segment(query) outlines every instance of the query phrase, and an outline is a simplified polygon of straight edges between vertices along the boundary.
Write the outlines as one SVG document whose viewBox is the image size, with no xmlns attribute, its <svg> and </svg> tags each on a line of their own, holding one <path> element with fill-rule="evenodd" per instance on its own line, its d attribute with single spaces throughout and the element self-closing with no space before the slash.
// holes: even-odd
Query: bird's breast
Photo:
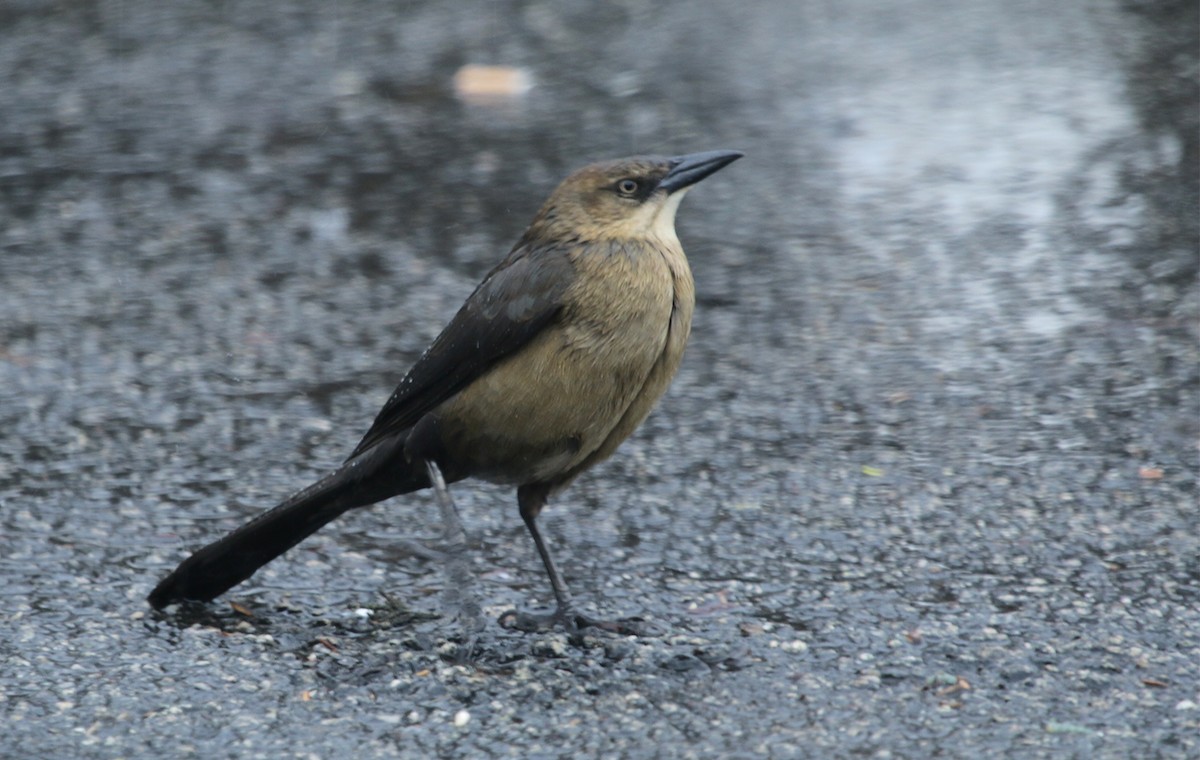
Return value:
<svg viewBox="0 0 1200 760">
<path fill-rule="evenodd" d="M 565 292 L 560 317 L 518 352 L 502 361 L 439 410 L 447 437 L 444 443 L 471 475 L 503 483 L 549 482 L 607 456 L 642 420 L 666 387 L 679 364 L 689 331 L 694 300 L 692 278 L 681 249 L 653 241 L 632 243 L 603 243 L 582 246 L 572 254 L 577 276 Z"/>
</svg>

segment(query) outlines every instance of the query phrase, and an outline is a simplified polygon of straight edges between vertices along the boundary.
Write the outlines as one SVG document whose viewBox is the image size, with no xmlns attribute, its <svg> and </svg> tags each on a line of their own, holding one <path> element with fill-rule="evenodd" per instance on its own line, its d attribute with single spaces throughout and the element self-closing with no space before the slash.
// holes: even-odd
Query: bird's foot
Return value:
<svg viewBox="0 0 1200 760">
<path fill-rule="evenodd" d="M 654 635 L 657 631 L 653 626 L 642 619 L 636 617 L 613 620 L 601 620 L 588 617 L 577 612 L 571 606 L 558 606 L 553 613 L 539 614 L 510 609 L 499 617 L 498 622 L 503 628 L 530 633 L 561 629 L 572 635 L 583 634 L 587 628 L 619 635 L 638 636 Z"/>
</svg>

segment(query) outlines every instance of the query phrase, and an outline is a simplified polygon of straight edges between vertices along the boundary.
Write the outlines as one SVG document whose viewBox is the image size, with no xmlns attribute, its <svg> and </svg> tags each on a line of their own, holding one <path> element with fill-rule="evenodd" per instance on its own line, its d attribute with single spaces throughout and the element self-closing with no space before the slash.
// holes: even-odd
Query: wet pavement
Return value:
<svg viewBox="0 0 1200 760">
<path fill-rule="evenodd" d="M 1200 757 L 1200 547 L 1197 502 L 1200 378 L 1196 4 L 1178 2 L 645 3 L 357 3 L 176 5 L 136 1 L 106 4 L 7 3 L 0 15 L 0 589 L 9 624 L 0 641 L 0 755 L 15 757 L 982 757 Z M 689 194 L 677 224 L 697 277 L 698 309 L 690 350 L 673 388 L 639 434 L 548 509 L 543 528 L 589 612 L 642 616 L 661 629 L 656 637 L 517 635 L 489 622 L 468 663 L 440 566 L 404 548 L 440 530 L 433 498 L 421 493 L 347 516 L 206 609 L 153 613 L 143 601 L 152 584 L 186 554 L 339 463 L 399 378 L 569 169 L 600 157 L 736 148 L 748 155 Z M 509 491 L 467 482 L 454 490 L 471 537 L 475 588 L 488 617 L 550 595 Z M 464 102 L 453 94 L 453 74 L 469 62 L 520 67 L 534 84 L 524 97 Z"/>
</svg>

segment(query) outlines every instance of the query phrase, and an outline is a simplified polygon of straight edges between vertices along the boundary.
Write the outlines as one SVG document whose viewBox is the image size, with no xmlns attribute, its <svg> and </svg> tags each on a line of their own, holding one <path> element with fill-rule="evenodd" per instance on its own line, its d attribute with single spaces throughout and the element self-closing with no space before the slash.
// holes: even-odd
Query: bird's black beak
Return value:
<svg viewBox="0 0 1200 760">
<path fill-rule="evenodd" d="M 658 188 L 670 193 L 688 187 L 704 179 L 744 155 L 738 151 L 710 151 L 684 155 L 669 159 L 670 169 L 668 173 L 659 184 Z"/>
</svg>

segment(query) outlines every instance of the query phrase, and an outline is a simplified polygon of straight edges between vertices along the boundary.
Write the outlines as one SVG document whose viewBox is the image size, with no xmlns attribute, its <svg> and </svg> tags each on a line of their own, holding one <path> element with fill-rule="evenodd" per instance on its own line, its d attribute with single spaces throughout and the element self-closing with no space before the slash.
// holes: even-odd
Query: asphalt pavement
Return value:
<svg viewBox="0 0 1200 760">
<path fill-rule="evenodd" d="M 0 7 L 0 586 L 7 624 L 0 638 L 0 757 L 412 758 L 1200 757 L 1200 46 L 1196 3 L 997 0 L 719 3 L 588 2 L 50 3 L 17 0 Z M 677 223 L 697 280 L 697 318 L 684 366 L 657 411 L 611 461 L 585 475 L 544 513 L 543 528 L 587 613 L 643 617 L 652 636 L 517 634 L 494 623 L 505 609 L 549 603 L 550 592 L 510 490 L 466 481 L 453 489 L 471 542 L 471 583 L 454 588 L 436 554 L 441 526 L 432 496 L 418 493 L 346 516 L 210 606 L 154 612 L 143 601 L 153 584 L 189 552 L 335 467 L 354 445 L 401 376 L 570 169 L 598 158 L 736 148 L 747 156 L 688 194 Z M 473 640 L 456 614 L 465 593 L 481 602 L 488 623 Z M 472 80 L 470 64 L 500 67 L 492 79 Z"/>
</svg>

